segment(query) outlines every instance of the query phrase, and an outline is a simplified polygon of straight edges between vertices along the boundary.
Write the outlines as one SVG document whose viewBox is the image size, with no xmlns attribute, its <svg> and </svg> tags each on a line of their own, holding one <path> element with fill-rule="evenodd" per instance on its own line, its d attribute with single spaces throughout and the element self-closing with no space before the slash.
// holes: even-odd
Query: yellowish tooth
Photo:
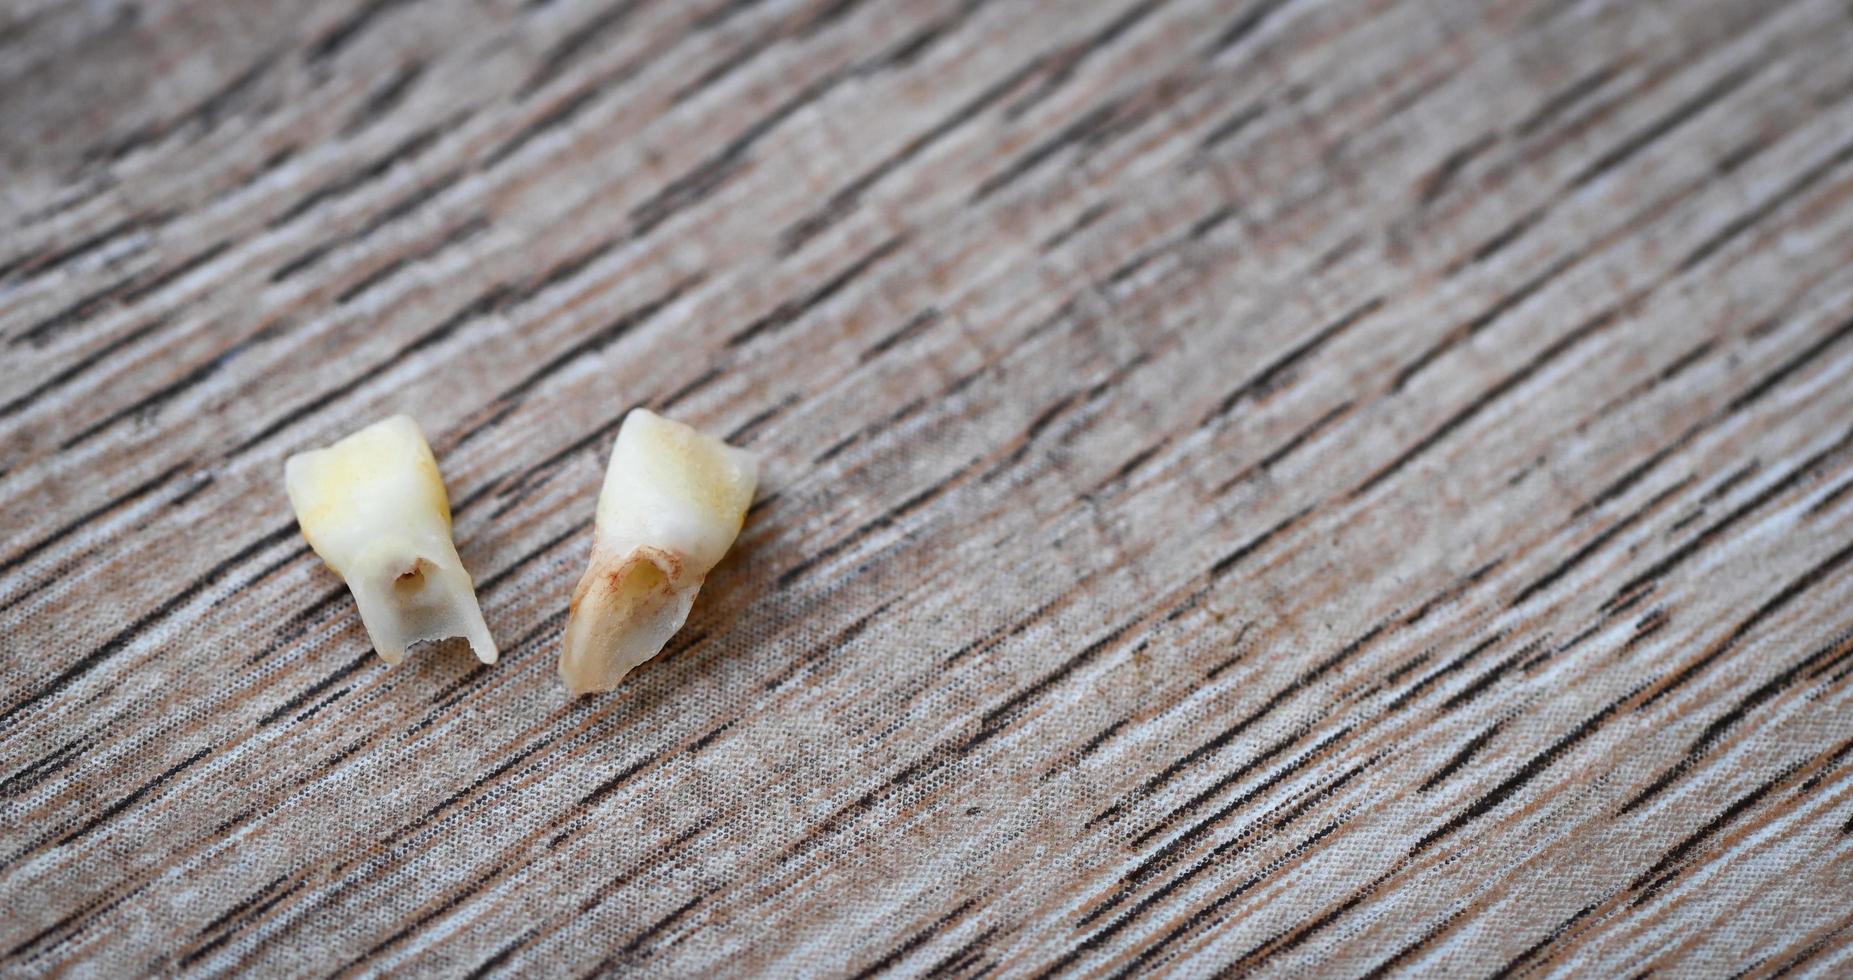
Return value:
<svg viewBox="0 0 1853 980">
<path fill-rule="evenodd" d="M 286 462 L 286 488 L 304 535 L 318 555 L 348 584 L 376 652 L 390 664 L 400 664 L 409 645 L 460 635 L 467 639 L 478 660 L 493 665 L 500 656 L 487 628 L 471 581 L 452 542 L 449 502 L 436 462 L 421 430 L 411 418 L 401 415 L 373 424 L 323 449 L 294 454 Z"/>
<path fill-rule="evenodd" d="M 562 678 L 573 695 L 614 689 L 631 669 L 656 655 L 686 620 L 700 586 L 737 537 L 756 488 L 757 464 L 752 454 L 642 408 L 629 413 L 619 430 L 597 506 L 594 547 L 589 567 L 574 590 L 560 666 Z"/>
</svg>

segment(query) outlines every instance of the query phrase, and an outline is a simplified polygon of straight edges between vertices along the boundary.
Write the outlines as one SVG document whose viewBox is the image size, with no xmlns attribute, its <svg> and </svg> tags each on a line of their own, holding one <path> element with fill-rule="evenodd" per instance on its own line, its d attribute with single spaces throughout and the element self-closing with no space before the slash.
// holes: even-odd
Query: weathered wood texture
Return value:
<svg viewBox="0 0 1853 980">
<path fill-rule="evenodd" d="M 0 631 L 0 949 L 6 973 L 571 973 L 631 967 L 661 974 L 1303 971 L 1853 972 L 1853 10 L 1843 0 L 1283 0 L 1021 3 L 152 0 L 139 4 L 36 1 L 0 21 Z M 641 403 L 763 452 L 762 499 L 682 636 L 614 695 L 566 703 L 553 662 L 614 424 Z M 506 656 L 490 670 L 445 644 L 388 670 L 370 652 L 349 597 L 299 540 L 280 485 L 283 457 L 400 410 L 424 422 L 451 485 L 459 544 Z"/>
</svg>

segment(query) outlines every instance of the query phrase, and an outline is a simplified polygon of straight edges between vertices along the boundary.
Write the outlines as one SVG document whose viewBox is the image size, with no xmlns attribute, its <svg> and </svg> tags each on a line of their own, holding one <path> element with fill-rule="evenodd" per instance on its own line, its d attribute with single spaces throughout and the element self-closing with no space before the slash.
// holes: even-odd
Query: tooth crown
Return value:
<svg viewBox="0 0 1853 980">
<path fill-rule="evenodd" d="M 629 670 L 656 655 L 686 620 L 699 587 L 737 537 L 757 484 L 757 464 L 752 454 L 642 408 L 628 414 L 618 433 L 597 507 L 594 549 L 590 565 L 575 590 L 559 670 L 573 694 L 612 690 Z"/>
<path fill-rule="evenodd" d="M 597 530 L 600 540 L 616 551 L 651 544 L 682 554 L 688 563 L 687 571 L 703 577 L 721 558 L 737 536 L 756 487 L 756 459 L 750 452 L 732 447 L 685 424 L 671 421 L 642 408 L 628 414 L 616 440 L 597 508 Z"/>
<path fill-rule="evenodd" d="M 318 555 L 349 584 L 375 649 L 388 663 L 399 664 L 411 643 L 455 636 L 465 636 L 480 661 L 493 664 L 499 656 L 452 540 L 448 500 L 436 462 L 420 429 L 410 417 L 395 416 L 356 432 L 326 448 L 297 454 L 286 460 L 286 486 L 304 535 Z"/>
</svg>

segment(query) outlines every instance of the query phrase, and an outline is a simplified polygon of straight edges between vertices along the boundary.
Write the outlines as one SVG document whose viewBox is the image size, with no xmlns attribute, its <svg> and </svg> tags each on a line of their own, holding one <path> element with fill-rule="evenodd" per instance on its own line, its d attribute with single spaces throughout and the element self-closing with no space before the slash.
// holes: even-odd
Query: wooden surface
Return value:
<svg viewBox="0 0 1853 980">
<path fill-rule="evenodd" d="M 650 972 L 659 975 L 1461 971 L 1707 974 L 1853 971 L 1853 9 L 1840 0 L 1283 0 L 1021 3 L 152 0 L 143 3 L 12 0 L 0 38 L 0 971 L 10 975 Z M 553 666 L 614 424 L 632 404 L 656 407 L 763 453 L 764 485 L 745 532 L 670 650 L 611 695 L 567 703 Z M 349 596 L 299 539 L 281 487 L 282 459 L 400 410 L 423 422 L 448 478 L 459 545 L 505 657 L 487 670 L 450 642 L 389 670 L 371 654 Z"/>
</svg>

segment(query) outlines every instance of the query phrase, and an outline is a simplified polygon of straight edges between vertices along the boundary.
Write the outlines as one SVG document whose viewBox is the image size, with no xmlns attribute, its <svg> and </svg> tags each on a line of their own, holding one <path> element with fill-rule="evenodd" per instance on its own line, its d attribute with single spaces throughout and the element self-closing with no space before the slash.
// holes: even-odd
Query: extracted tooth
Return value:
<svg viewBox="0 0 1853 980">
<path fill-rule="evenodd" d="M 468 576 L 452 542 L 449 502 L 436 462 L 421 430 L 411 418 L 401 415 L 373 424 L 326 448 L 293 455 L 286 462 L 286 488 L 305 538 L 327 565 L 347 582 L 375 650 L 390 664 L 399 665 L 411 643 L 457 636 L 466 638 L 479 661 L 492 665 L 499 658 Z"/>
<path fill-rule="evenodd" d="M 752 454 L 642 408 L 628 413 L 614 442 L 612 456 L 597 505 L 594 547 L 589 567 L 574 590 L 560 666 L 561 675 L 573 695 L 614 689 L 631 669 L 656 655 L 686 620 L 700 585 L 737 537 L 756 487 L 757 464 Z"/>
</svg>

